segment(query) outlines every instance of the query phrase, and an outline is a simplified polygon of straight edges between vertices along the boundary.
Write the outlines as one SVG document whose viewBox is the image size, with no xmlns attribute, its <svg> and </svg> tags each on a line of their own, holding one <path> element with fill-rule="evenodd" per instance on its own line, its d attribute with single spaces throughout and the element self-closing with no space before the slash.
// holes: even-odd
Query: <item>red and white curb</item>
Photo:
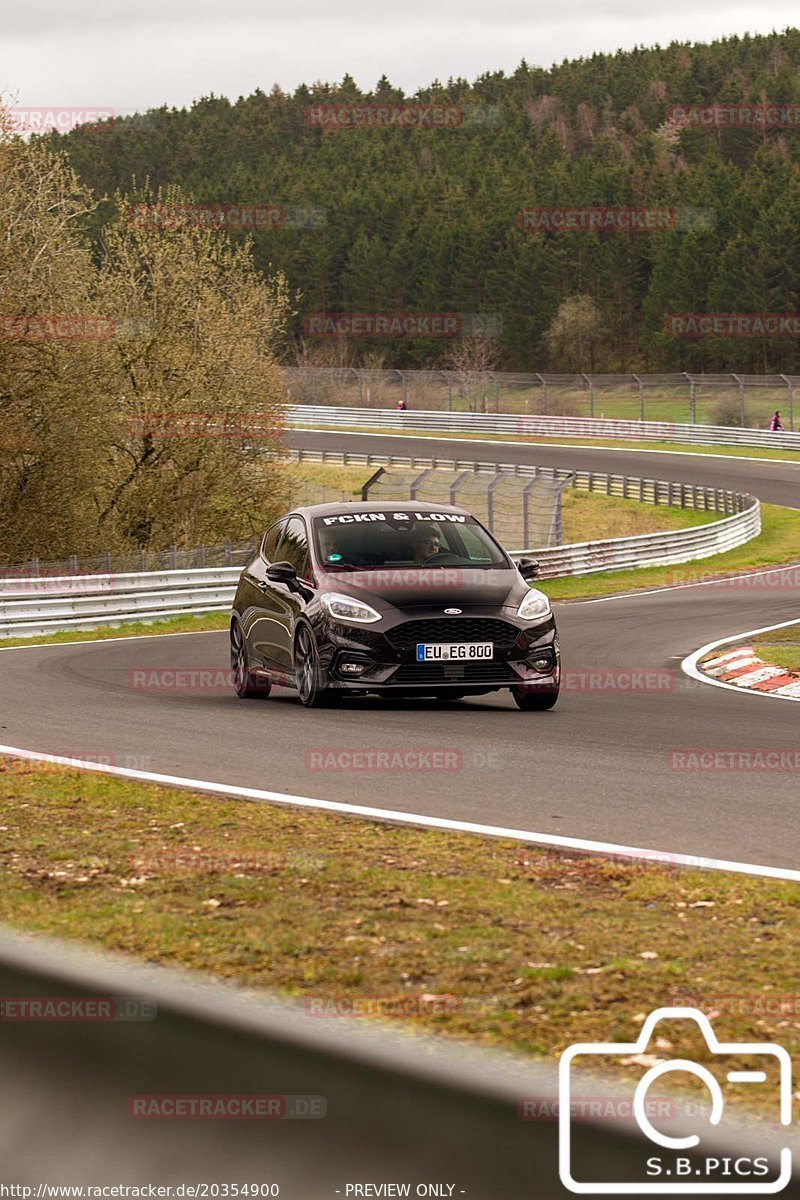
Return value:
<svg viewBox="0 0 800 1200">
<path fill-rule="evenodd" d="M 742 633 L 704 646 L 685 659 L 681 665 L 685 673 L 702 682 L 754 694 L 796 701 L 800 701 L 800 673 L 766 663 L 754 653 L 752 645 L 742 640 L 757 635 L 797 624 L 796 620 Z M 705 656 L 721 647 L 735 643 L 734 648 L 709 658 Z"/>
<path fill-rule="evenodd" d="M 754 653 L 751 646 L 742 646 L 725 654 L 702 662 L 700 666 L 706 674 L 739 687 L 774 693 L 779 696 L 787 696 L 793 698 L 800 698 L 800 674 L 766 663 Z"/>
</svg>

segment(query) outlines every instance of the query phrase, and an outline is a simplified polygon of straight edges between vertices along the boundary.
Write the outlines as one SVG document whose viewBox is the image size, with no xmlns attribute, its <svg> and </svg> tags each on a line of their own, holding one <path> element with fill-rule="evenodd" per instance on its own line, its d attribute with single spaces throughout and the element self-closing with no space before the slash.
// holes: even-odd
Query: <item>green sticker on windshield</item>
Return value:
<svg viewBox="0 0 800 1200">
<path fill-rule="evenodd" d="M 327 556 L 328 557 L 328 561 L 333 562 L 337 562 L 341 561 L 343 556 L 338 553 L 332 553 Z"/>
</svg>

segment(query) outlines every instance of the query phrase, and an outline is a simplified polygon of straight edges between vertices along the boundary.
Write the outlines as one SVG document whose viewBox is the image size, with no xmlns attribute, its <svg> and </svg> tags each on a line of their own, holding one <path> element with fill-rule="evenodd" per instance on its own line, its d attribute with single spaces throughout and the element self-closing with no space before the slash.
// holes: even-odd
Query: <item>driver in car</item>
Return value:
<svg viewBox="0 0 800 1200">
<path fill-rule="evenodd" d="M 412 535 L 412 541 L 415 563 L 423 563 L 440 552 L 442 547 L 441 537 L 437 529 L 428 527 L 428 528 L 417 528 Z"/>
</svg>

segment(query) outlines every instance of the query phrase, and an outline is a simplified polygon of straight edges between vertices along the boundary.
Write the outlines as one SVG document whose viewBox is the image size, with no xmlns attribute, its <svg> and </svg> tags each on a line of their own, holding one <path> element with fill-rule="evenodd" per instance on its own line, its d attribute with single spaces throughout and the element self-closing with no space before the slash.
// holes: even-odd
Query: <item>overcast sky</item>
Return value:
<svg viewBox="0 0 800 1200">
<path fill-rule="evenodd" d="M 3 18 L 4 48 L 0 90 L 23 107 L 82 106 L 125 112 L 165 104 L 179 106 L 213 92 L 234 98 L 277 83 L 291 91 L 299 82 L 336 81 L 348 72 L 367 89 L 384 73 L 397 85 L 411 91 L 432 81 L 460 75 L 471 80 L 486 70 L 513 70 L 523 57 L 531 64 L 549 65 L 564 58 L 675 40 L 705 41 L 734 33 L 768 32 L 798 23 L 798 0 L 777 0 L 766 9 L 756 4 L 731 4 L 729 0 L 673 0 L 668 6 L 657 0 L 450 0 L 400 0 L 382 4 L 374 0 L 301 0 L 284 4 L 270 0 L 78 0 L 25 0 L 7 7 Z"/>
</svg>

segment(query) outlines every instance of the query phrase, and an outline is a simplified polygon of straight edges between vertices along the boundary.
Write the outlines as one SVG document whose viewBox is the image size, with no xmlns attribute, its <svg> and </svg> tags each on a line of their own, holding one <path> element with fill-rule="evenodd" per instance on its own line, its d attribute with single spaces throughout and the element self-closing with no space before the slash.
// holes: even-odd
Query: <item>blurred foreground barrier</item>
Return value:
<svg viewBox="0 0 800 1200">
<path fill-rule="evenodd" d="M 551 1200 L 569 1195 L 559 1182 L 556 1068 L 419 1036 L 397 1034 L 376 1023 L 318 1019 L 294 1005 L 199 981 L 197 977 L 69 947 L 51 940 L 0 931 L 0 994 L 6 1003 L 12 998 L 125 997 L 151 1019 L 119 1021 L 0 1020 L 0 1175 L 3 1183 L 33 1187 L 32 1197 L 49 1196 L 43 1185 L 256 1184 L 266 1196 L 275 1184 L 284 1200 L 321 1200 L 345 1195 L 348 1183 L 409 1183 L 409 1193 L 493 1200 Z M 617 1182 L 642 1180 L 642 1157 L 657 1152 L 630 1120 L 590 1119 L 573 1125 L 574 1171 Z M 135 1113 L 175 1095 L 198 1097 L 284 1096 L 299 1119 L 141 1119 Z M 708 1141 L 708 1151 L 721 1156 L 762 1155 L 776 1146 L 764 1128 L 733 1129 Z M 668 1123 L 671 1136 L 707 1131 L 682 1118 Z M 590 1095 L 620 1104 L 607 1085 L 593 1081 Z M 315 1115 L 304 1118 L 298 1100 L 316 1099 Z M 419 1193 L 416 1185 L 435 1183 L 453 1191 Z M 547 1113 L 546 1119 L 521 1119 L 521 1113 Z M 783 1195 L 800 1195 L 792 1183 Z"/>
</svg>

